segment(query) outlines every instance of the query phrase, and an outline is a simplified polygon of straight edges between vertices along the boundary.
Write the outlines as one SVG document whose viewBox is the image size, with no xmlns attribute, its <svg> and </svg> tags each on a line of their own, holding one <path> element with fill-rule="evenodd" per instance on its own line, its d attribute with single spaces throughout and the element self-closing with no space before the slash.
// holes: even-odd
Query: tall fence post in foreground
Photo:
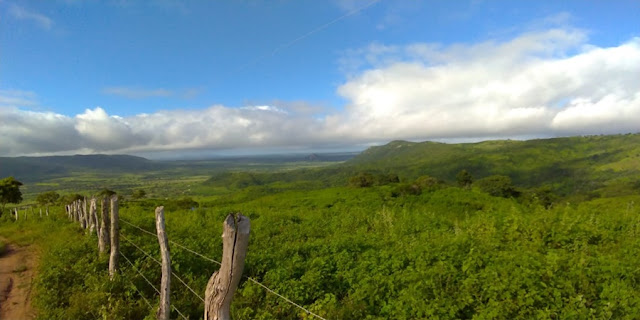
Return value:
<svg viewBox="0 0 640 320">
<path fill-rule="evenodd" d="M 229 214 L 223 224 L 223 250 L 222 263 L 220 269 L 212 275 L 206 287 L 205 297 L 204 320 L 230 320 L 230 305 L 234 294 L 241 279 L 248 245 L 250 229 L 250 219 L 240 214 L 235 215 Z"/>
<path fill-rule="evenodd" d="M 109 226 L 108 215 L 107 199 L 102 197 L 101 204 L 101 219 L 100 226 L 98 232 L 98 245 L 100 254 L 105 254 L 107 244 L 109 240 L 109 234 L 108 230 Z"/>
<path fill-rule="evenodd" d="M 17 222 L 19 218 L 19 214 L 17 208 L 14 208 L 15 218 L 15 219 Z"/>
<path fill-rule="evenodd" d="M 170 320 L 170 289 L 171 267 L 170 253 L 169 249 L 167 236 L 165 230 L 164 207 L 161 206 L 156 208 L 155 213 L 157 234 L 161 253 L 162 269 L 162 273 L 160 295 L 160 303 L 157 315 L 157 319 L 162 320 Z"/>
<path fill-rule="evenodd" d="M 110 250 L 109 271 L 110 278 L 112 281 L 118 268 L 119 244 L 119 229 L 118 224 L 119 220 L 118 205 L 118 195 L 113 195 L 110 202 L 111 206 L 111 230 L 110 234 L 111 238 Z"/>
</svg>

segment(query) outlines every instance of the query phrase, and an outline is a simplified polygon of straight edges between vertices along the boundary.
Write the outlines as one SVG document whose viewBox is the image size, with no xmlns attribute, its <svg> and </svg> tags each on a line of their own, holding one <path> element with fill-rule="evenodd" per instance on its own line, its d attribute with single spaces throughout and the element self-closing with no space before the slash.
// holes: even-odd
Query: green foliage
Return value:
<svg viewBox="0 0 640 320">
<path fill-rule="evenodd" d="M 483 192 L 485 192 L 492 196 L 499 197 L 509 198 L 510 197 L 517 197 L 521 194 L 513 185 L 511 180 L 508 176 L 496 175 L 487 177 L 477 180 L 474 184 L 477 188 Z"/>
<path fill-rule="evenodd" d="M 465 188 L 470 188 L 473 182 L 473 178 L 471 174 L 466 170 L 462 169 L 456 176 L 456 180 L 459 186 Z"/>
<path fill-rule="evenodd" d="M 57 202 L 60 197 L 60 196 L 57 192 L 53 191 L 50 191 L 39 194 L 36 198 L 36 202 L 40 205 L 42 206 L 47 205 L 51 205 Z"/>
<path fill-rule="evenodd" d="M 22 194 L 20 190 L 20 186 L 23 186 L 22 182 L 18 181 L 14 177 L 10 176 L 0 180 L 0 202 L 1 206 L 0 211 L 0 217 L 5 209 L 5 205 L 8 203 L 14 203 L 16 204 L 22 202 Z"/>
<path fill-rule="evenodd" d="M 146 196 L 146 192 L 142 189 L 136 189 L 138 190 L 134 190 L 131 197 L 134 199 L 140 199 L 145 197 Z"/>
<path fill-rule="evenodd" d="M 80 194 L 75 193 L 73 194 L 69 194 L 62 196 L 61 201 L 64 204 L 69 204 L 75 202 L 76 200 L 80 200 L 84 199 L 84 196 Z"/>
<path fill-rule="evenodd" d="M 353 187 L 360 188 L 370 187 L 374 185 L 376 180 L 373 174 L 364 172 L 361 172 L 349 178 L 349 186 Z"/>
<path fill-rule="evenodd" d="M 114 195 L 116 194 L 116 192 L 107 188 L 104 188 L 95 195 L 100 198 L 104 197 L 109 198 Z"/>
<path fill-rule="evenodd" d="M 348 185 L 352 187 L 360 188 L 376 186 L 380 186 L 399 182 L 398 175 L 389 173 L 387 174 L 379 173 L 361 172 L 349 178 Z"/>
<path fill-rule="evenodd" d="M 634 319 L 640 312 L 640 277 L 636 257 L 640 255 L 640 200 L 636 186 L 640 173 L 634 165 L 638 159 L 640 135 L 601 137 L 583 137 L 528 141 L 495 141 L 458 145 L 394 141 L 387 146 L 372 148 L 353 161 L 334 167 L 265 172 L 251 170 L 184 177 L 187 181 L 169 180 L 160 174 L 152 179 L 132 178 L 131 189 L 112 184 L 119 191 L 144 187 L 151 195 L 137 201 L 122 202 L 120 217 L 150 231 L 155 229 L 153 207 L 164 204 L 168 238 L 218 261 L 222 255 L 221 224 L 227 213 L 241 212 L 251 218 L 251 236 L 244 274 L 328 319 Z M 156 293 L 124 260 L 117 280 L 108 281 L 106 259 L 96 256 L 95 236 L 89 237 L 64 218 L 38 228 L 35 221 L 0 221 L 0 233 L 29 239 L 36 234 L 47 234 L 36 291 L 36 303 L 44 319 L 133 319 L 152 318 L 155 311 L 143 304 L 142 296 L 156 302 Z M 231 307 L 233 319 L 310 319 L 309 316 L 250 281 L 242 280 Z M 171 246 L 172 269 L 200 294 L 218 266 L 177 246 Z M 121 242 L 122 253 L 154 284 L 159 284 L 160 267 L 126 241 Z M 204 304 L 182 285 L 172 286 L 172 304 L 192 318 L 201 318 Z M 121 234 L 157 257 L 158 247 L 156 238 L 122 223 Z M 484 179 L 462 179 L 469 188 L 451 187 L 462 169 Z M 168 181 L 175 181 L 167 195 L 182 193 L 180 197 L 157 196 Z"/>
<path fill-rule="evenodd" d="M 446 185 L 444 181 L 438 179 L 427 175 L 425 175 L 417 178 L 414 183 L 416 185 L 423 191 L 430 192 L 443 188 Z"/>
</svg>

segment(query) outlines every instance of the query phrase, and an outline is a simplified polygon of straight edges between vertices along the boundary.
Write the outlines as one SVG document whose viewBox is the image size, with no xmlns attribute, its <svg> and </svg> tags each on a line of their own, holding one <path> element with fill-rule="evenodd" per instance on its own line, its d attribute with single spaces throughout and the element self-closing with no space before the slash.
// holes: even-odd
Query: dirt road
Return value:
<svg viewBox="0 0 640 320">
<path fill-rule="evenodd" d="M 31 247 L 21 247 L 10 243 L 7 247 L 7 252 L 0 257 L 0 320 L 14 320 L 31 319 L 35 318 L 35 314 L 31 306 L 31 295 L 36 259 L 36 255 L 34 251 Z M 5 239 L 1 240 L 6 243 Z"/>
</svg>

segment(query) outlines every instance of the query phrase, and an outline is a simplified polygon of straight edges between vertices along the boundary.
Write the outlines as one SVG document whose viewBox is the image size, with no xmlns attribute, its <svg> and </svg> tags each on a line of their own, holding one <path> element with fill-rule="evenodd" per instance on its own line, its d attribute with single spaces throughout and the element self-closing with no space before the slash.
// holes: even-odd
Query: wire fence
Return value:
<svg viewBox="0 0 640 320">
<path fill-rule="evenodd" d="M 128 242 L 140 251 L 159 265 L 162 266 L 162 263 L 147 252 L 123 235 L 120 235 L 124 240 Z M 172 270 L 172 275 L 177 279 L 188 289 L 197 297 L 204 303 L 204 298 L 200 295 L 183 280 L 173 271 Z"/>
<path fill-rule="evenodd" d="M 153 285 L 151 281 L 137 268 L 135 266 L 124 254 L 120 252 L 121 256 L 130 264 L 134 271 L 135 271 L 159 294 L 161 293 L 160 292 L 157 287 Z M 149 306 L 150 308 L 154 308 L 153 307 L 149 301 L 144 297 L 133 283 L 132 284 L 135 289 L 145 301 Z M 172 306 L 172 309 L 176 311 L 182 318 L 188 320 L 188 317 L 186 316 L 181 312 L 174 306 Z"/>
<path fill-rule="evenodd" d="M 297 303 L 294 302 L 290 299 L 282 295 L 251 277 L 243 276 L 250 281 L 258 285 L 264 289 L 268 292 L 282 299 L 286 302 L 294 306 L 310 315 L 322 320 L 327 320 L 327 319 L 311 311 Z M 179 247 L 208 261 L 221 265 L 221 262 L 215 260 L 173 241 L 169 240 L 170 243 Z M 148 235 L 152 236 L 157 237 L 157 234 L 153 233 L 127 221 L 120 218 L 119 220 L 130 226 L 135 228 Z M 125 237 L 121 235 L 125 240 L 129 242 L 157 263 L 161 265 L 161 262 L 151 256 Z M 182 282 L 189 289 L 204 302 L 204 299 L 197 294 L 194 290 L 187 285 L 176 275 L 172 271 L 172 274 Z"/>
</svg>

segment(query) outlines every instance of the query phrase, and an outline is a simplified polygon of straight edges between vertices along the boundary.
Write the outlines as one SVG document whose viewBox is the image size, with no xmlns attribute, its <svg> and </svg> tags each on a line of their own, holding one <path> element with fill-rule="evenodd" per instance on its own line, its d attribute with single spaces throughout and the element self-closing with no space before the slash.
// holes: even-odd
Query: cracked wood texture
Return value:
<svg viewBox="0 0 640 320">
<path fill-rule="evenodd" d="M 169 249 L 167 236 L 165 230 L 165 223 L 163 206 L 161 206 L 156 208 L 155 213 L 157 234 L 160 247 L 162 263 L 162 271 L 160 295 L 160 303 L 157 315 L 158 320 L 170 320 L 170 289 L 171 267 L 170 253 Z"/>
<path fill-rule="evenodd" d="M 109 221 L 108 212 L 107 199 L 102 197 L 101 202 L 101 220 L 99 225 L 98 234 L 98 245 L 100 254 L 104 254 L 109 241 Z"/>
<path fill-rule="evenodd" d="M 110 200 L 111 208 L 111 230 L 110 234 L 111 238 L 110 252 L 109 267 L 109 273 L 110 279 L 114 280 L 113 279 L 118 269 L 119 247 L 119 216 L 118 197 L 117 195 L 113 195 Z"/>
<path fill-rule="evenodd" d="M 219 270 L 213 274 L 208 283 L 205 294 L 205 301 L 204 320 L 230 320 L 230 305 L 234 294 L 241 279 L 249 240 L 250 224 L 249 218 L 239 214 L 235 218 L 232 214 L 228 215 L 223 224 L 223 249 L 222 264 Z"/>
</svg>

